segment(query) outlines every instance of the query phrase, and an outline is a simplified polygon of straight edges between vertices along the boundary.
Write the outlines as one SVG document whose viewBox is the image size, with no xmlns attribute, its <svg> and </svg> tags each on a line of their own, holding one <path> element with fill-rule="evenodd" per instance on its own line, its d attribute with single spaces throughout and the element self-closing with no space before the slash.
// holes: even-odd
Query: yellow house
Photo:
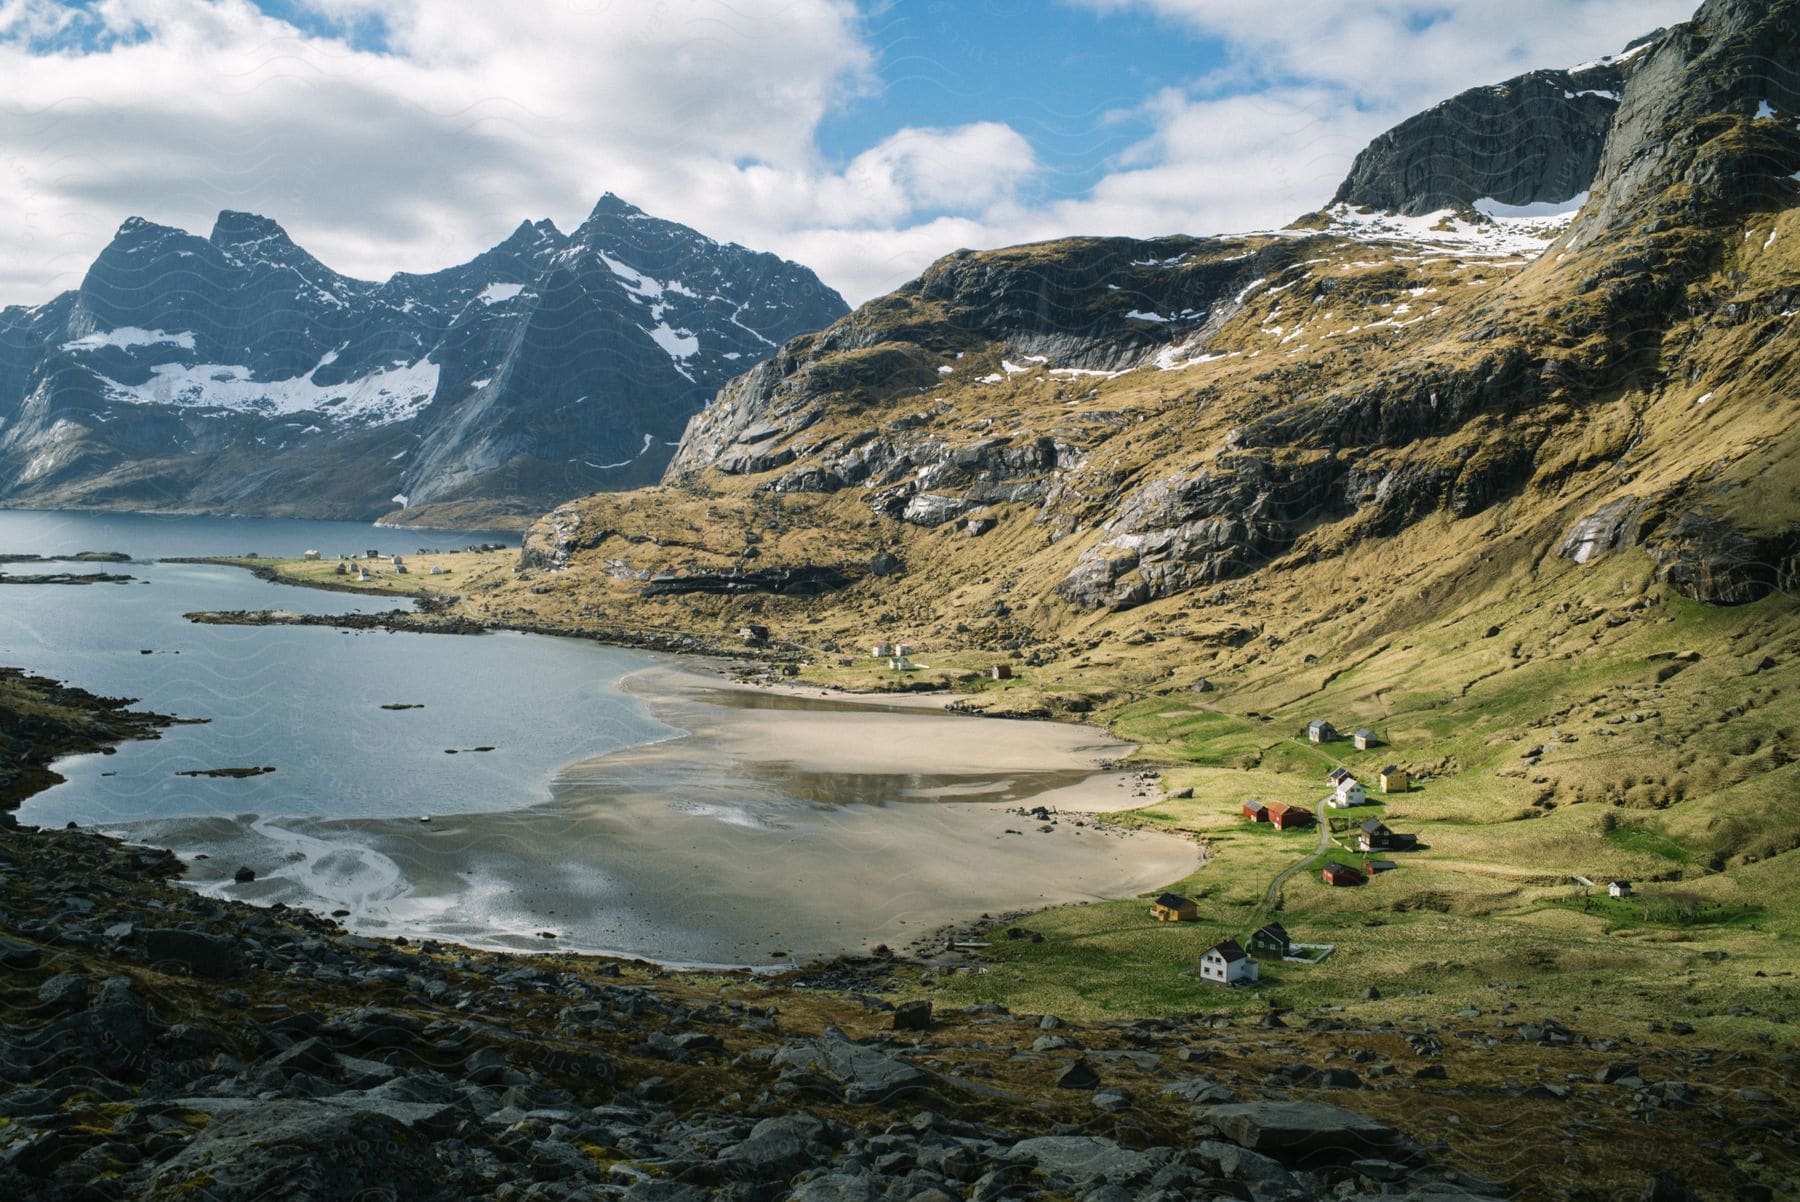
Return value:
<svg viewBox="0 0 1800 1202">
<path fill-rule="evenodd" d="M 1379 788 L 1383 794 L 1404 793 L 1410 789 L 1410 775 L 1405 771 L 1392 764 L 1380 771 L 1378 779 Z"/>
<path fill-rule="evenodd" d="M 1150 908 L 1151 915 L 1160 922 L 1196 921 L 1198 916 L 1196 903 L 1191 899 L 1184 896 L 1165 892 L 1157 898 Z"/>
</svg>

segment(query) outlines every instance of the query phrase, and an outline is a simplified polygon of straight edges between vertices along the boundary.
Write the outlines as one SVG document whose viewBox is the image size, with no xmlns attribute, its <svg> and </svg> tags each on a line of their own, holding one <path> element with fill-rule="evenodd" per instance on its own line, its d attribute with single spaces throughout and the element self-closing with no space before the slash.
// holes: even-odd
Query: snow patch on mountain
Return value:
<svg viewBox="0 0 1800 1202">
<path fill-rule="evenodd" d="M 699 338 L 686 331 L 677 331 L 665 323 L 660 323 L 646 332 L 672 359 L 678 362 L 699 353 Z"/>
<path fill-rule="evenodd" d="M 496 283 L 490 285 L 481 292 L 477 298 L 481 303 L 489 306 L 511 300 L 524 291 L 524 285 L 515 283 Z"/>
<path fill-rule="evenodd" d="M 60 349 L 66 352 L 92 351 L 107 347 L 129 349 L 142 346 L 172 345 L 191 351 L 195 346 L 195 334 L 188 332 L 171 333 L 160 330 L 150 330 L 126 325 L 110 331 L 93 333 L 61 344 Z"/>
<path fill-rule="evenodd" d="M 1473 205 L 1483 220 L 1473 221 L 1455 210 L 1447 209 L 1415 217 L 1380 211 L 1362 211 L 1342 203 L 1325 211 L 1331 232 L 1365 242 L 1400 241 L 1443 248 L 1466 257 L 1491 257 L 1536 256 L 1564 232 L 1589 195 L 1585 192 L 1561 202 L 1515 206 L 1484 198 Z"/>
<path fill-rule="evenodd" d="M 246 366 L 206 364 L 194 365 L 165 364 L 154 366 L 152 378 L 141 384 L 127 385 L 101 377 L 110 399 L 127 403 L 201 409 L 220 409 L 267 415 L 321 412 L 344 424 L 376 426 L 408 420 L 418 415 L 429 403 L 438 386 L 440 366 L 425 359 L 415 363 L 384 368 L 340 384 L 320 385 L 312 378 L 318 367 L 302 376 L 282 380 L 256 381 Z"/>
<path fill-rule="evenodd" d="M 597 256 L 627 291 L 643 300 L 651 301 L 660 300 L 664 293 L 664 285 L 601 251 L 595 251 Z"/>
</svg>

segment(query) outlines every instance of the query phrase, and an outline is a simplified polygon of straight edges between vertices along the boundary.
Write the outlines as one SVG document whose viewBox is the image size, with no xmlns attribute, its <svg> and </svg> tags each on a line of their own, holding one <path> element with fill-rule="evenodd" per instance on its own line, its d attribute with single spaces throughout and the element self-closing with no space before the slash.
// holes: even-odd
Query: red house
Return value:
<svg viewBox="0 0 1800 1202">
<path fill-rule="evenodd" d="M 1362 872 L 1352 866 L 1336 862 L 1329 862 L 1322 870 L 1322 879 L 1330 886 L 1354 886 L 1364 884 L 1366 879 Z"/>
<path fill-rule="evenodd" d="M 1265 822 L 1270 820 L 1268 809 L 1261 802 L 1254 800 L 1247 800 L 1242 807 L 1242 811 L 1245 817 L 1256 822 Z"/>
<path fill-rule="evenodd" d="M 1280 803 L 1273 803 L 1268 806 L 1268 820 L 1280 830 L 1294 829 L 1310 825 L 1314 819 L 1312 812 L 1302 807 L 1288 805 Z"/>
</svg>

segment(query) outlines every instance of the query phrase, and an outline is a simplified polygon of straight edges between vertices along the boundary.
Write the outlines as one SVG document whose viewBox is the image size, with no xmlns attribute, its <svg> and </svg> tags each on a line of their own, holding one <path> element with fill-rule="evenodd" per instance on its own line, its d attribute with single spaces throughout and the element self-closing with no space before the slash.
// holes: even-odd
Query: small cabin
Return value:
<svg viewBox="0 0 1800 1202">
<path fill-rule="evenodd" d="M 1631 882 L 1626 880 L 1615 880 L 1609 882 L 1607 888 L 1609 896 L 1615 898 L 1627 898 L 1633 895 L 1633 888 Z"/>
<path fill-rule="evenodd" d="M 445 569 L 440 566 L 434 565 L 429 570 L 429 575 L 435 576 L 445 574 Z"/>
<path fill-rule="evenodd" d="M 895 643 L 893 650 L 893 655 L 900 657 L 909 657 L 915 650 L 914 646 L 902 643 Z"/>
<path fill-rule="evenodd" d="M 1371 876 L 1399 868 L 1397 861 L 1382 859 L 1370 859 L 1365 861 L 1365 870 Z"/>
<path fill-rule="evenodd" d="M 1281 958 L 1286 957 L 1290 952 L 1291 938 L 1280 923 L 1270 923 L 1260 928 L 1249 936 L 1247 943 L 1250 952 Z"/>
<path fill-rule="evenodd" d="M 991 679 L 998 681 L 1011 679 L 1013 675 L 1012 666 L 1007 663 L 998 663 L 991 666 L 989 674 Z"/>
<path fill-rule="evenodd" d="M 380 558 L 380 553 L 378 549 L 366 549 L 363 558 L 371 560 Z"/>
<path fill-rule="evenodd" d="M 1393 836 L 1392 832 L 1379 818 L 1371 817 L 1359 825 L 1358 832 L 1358 847 L 1364 852 L 1389 848 Z"/>
<path fill-rule="evenodd" d="M 1243 803 L 1242 812 L 1245 817 L 1256 822 L 1269 822 L 1268 808 L 1262 803 L 1253 799 Z"/>
<path fill-rule="evenodd" d="M 1410 776 L 1407 771 L 1394 765 L 1390 765 L 1382 769 L 1378 777 L 1379 788 L 1383 794 L 1404 793 L 1410 789 Z"/>
<path fill-rule="evenodd" d="M 914 671 L 914 666 L 907 656 L 897 654 L 889 658 L 888 664 L 891 671 Z"/>
<path fill-rule="evenodd" d="M 1279 830 L 1295 829 L 1312 825 L 1315 817 L 1311 811 L 1303 807 L 1274 803 L 1267 806 L 1269 814 L 1268 821 Z"/>
<path fill-rule="evenodd" d="M 341 576 L 348 574 L 348 569 L 346 564 L 340 561 L 336 566 L 333 574 Z"/>
<path fill-rule="evenodd" d="M 1355 731 L 1352 737 L 1355 750 L 1367 750 L 1379 744 L 1380 740 L 1377 734 L 1372 729 L 1364 727 Z"/>
<path fill-rule="evenodd" d="M 393 567 L 396 574 L 409 574 L 409 568 L 402 562 L 396 562 Z"/>
<path fill-rule="evenodd" d="M 740 628 L 737 633 L 742 643 L 747 646 L 763 646 L 769 638 L 769 631 L 767 627 L 761 624 L 749 623 Z"/>
<path fill-rule="evenodd" d="M 1200 959 L 1200 974 L 1203 980 L 1228 985 L 1258 980 L 1258 964 L 1233 940 L 1226 940 L 1205 952 Z"/>
<path fill-rule="evenodd" d="M 1351 778 L 1351 773 L 1345 768 L 1341 766 L 1336 766 L 1326 773 L 1326 779 L 1331 786 L 1335 787 L 1343 781 Z"/>
<path fill-rule="evenodd" d="M 1378 818 L 1370 818 L 1361 824 L 1358 830 L 1358 849 L 1365 852 L 1381 850 L 1402 850 L 1411 848 L 1416 844 L 1417 836 L 1409 834 L 1399 834 L 1391 831 Z"/>
<path fill-rule="evenodd" d="M 1346 777 L 1337 787 L 1328 804 L 1335 808 L 1348 808 L 1367 804 L 1367 797 L 1365 788 L 1352 777 Z"/>
<path fill-rule="evenodd" d="M 1358 886 L 1366 882 L 1365 875 L 1353 866 L 1333 861 L 1325 865 L 1321 872 L 1322 878 L 1326 884 L 1336 887 Z"/>
<path fill-rule="evenodd" d="M 367 582 L 372 579 L 366 568 L 359 568 L 357 578 L 358 582 Z"/>
<path fill-rule="evenodd" d="M 874 644 L 871 648 L 871 657 L 879 659 L 888 658 L 895 654 L 891 643 L 882 642 Z"/>
<path fill-rule="evenodd" d="M 1322 719 L 1315 719 L 1307 725 L 1307 737 L 1310 742 L 1316 744 L 1324 744 L 1334 742 L 1338 737 L 1338 733 L 1331 723 Z"/>
<path fill-rule="evenodd" d="M 1164 892 L 1152 903 L 1149 914 L 1159 922 L 1186 922 L 1196 921 L 1198 916 L 1196 902 L 1190 898 L 1170 892 Z"/>
<path fill-rule="evenodd" d="M 315 549 L 308 549 L 303 552 L 302 559 L 306 561 L 318 561 L 322 560 L 322 553 Z"/>
</svg>

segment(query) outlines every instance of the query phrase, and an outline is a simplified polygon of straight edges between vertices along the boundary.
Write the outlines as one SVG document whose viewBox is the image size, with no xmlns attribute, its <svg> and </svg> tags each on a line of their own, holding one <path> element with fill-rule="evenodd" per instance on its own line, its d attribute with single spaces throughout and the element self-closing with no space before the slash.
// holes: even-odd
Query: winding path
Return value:
<svg viewBox="0 0 1800 1202">
<path fill-rule="evenodd" d="M 1262 904 L 1263 910 L 1271 910 L 1281 886 L 1292 876 L 1328 850 L 1331 842 L 1331 834 L 1327 817 L 1328 795 L 1317 803 L 1316 818 L 1319 834 L 1317 846 L 1303 858 L 1283 870 L 1274 877 L 1265 892 Z M 1304 743 L 1305 749 L 1315 752 L 1335 766 L 1348 768 L 1342 762 L 1324 752 L 1311 743 Z M 1288 741 L 1300 742 L 1294 737 Z"/>
</svg>

